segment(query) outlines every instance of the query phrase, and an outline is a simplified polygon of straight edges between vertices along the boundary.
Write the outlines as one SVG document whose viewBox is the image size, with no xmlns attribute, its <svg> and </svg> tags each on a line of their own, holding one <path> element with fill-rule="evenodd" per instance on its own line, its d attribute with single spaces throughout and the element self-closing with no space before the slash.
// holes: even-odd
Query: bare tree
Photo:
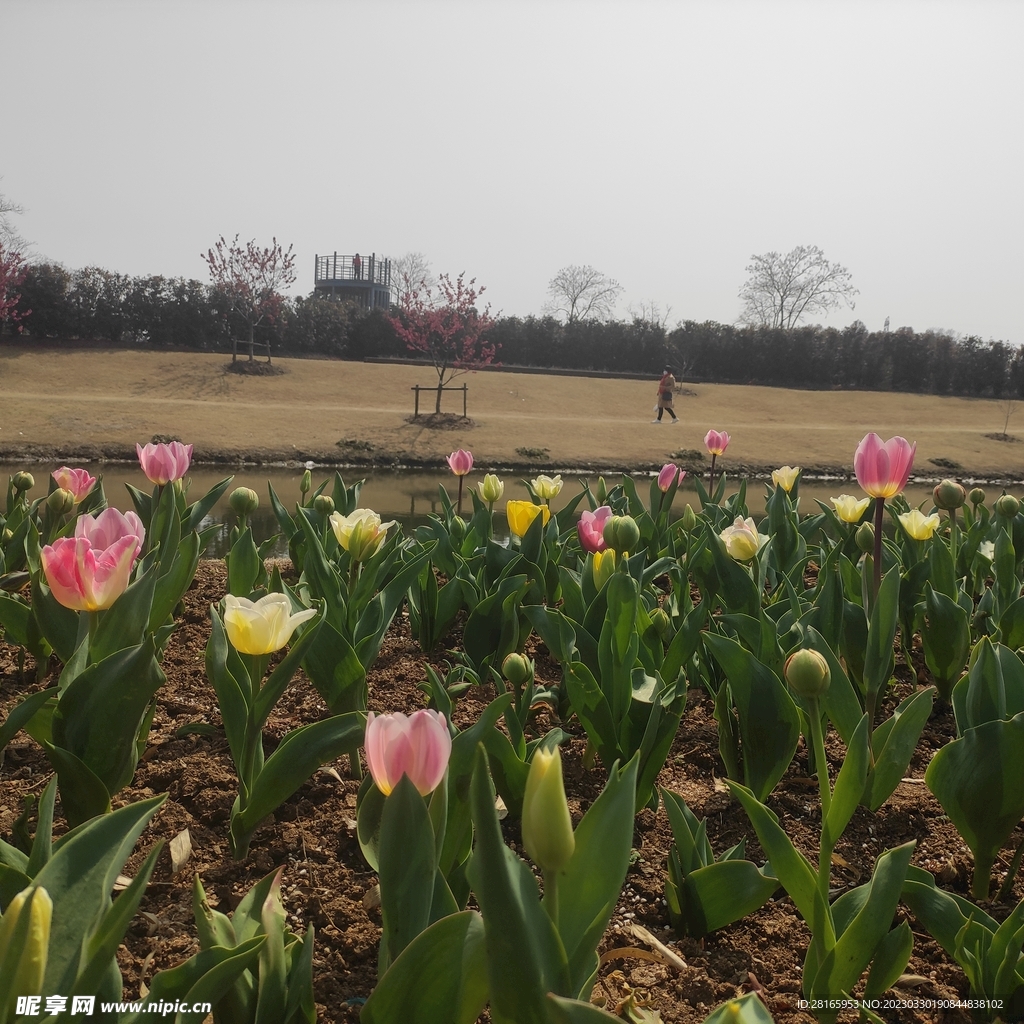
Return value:
<svg viewBox="0 0 1024 1024">
<path fill-rule="evenodd" d="M 21 215 L 24 211 L 23 207 L 0 193 L 0 242 L 8 252 L 15 251 L 24 254 L 30 246 L 29 242 L 18 233 L 10 219 L 11 215 Z"/>
<path fill-rule="evenodd" d="M 634 320 L 638 320 L 653 324 L 665 331 L 668 327 L 668 323 L 672 310 L 672 306 L 661 307 L 655 300 L 650 300 L 627 305 L 627 314 Z"/>
<path fill-rule="evenodd" d="M 544 308 L 545 312 L 555 316 L 564 316 L 568 323 L 589 319 L 607 319 L 611 317 L 622 288 L 617 281 L 588 265 L 581 266 L 571 265 L 559 270 L 548 284 L 549 301 Z"/>
<path fill-rule="evenodd" d="M 743 305 L 739 319 L 739 323 L 760 327 L 789 328 L 796 327 L 803 317 L 824 314 L 845 304 L 855 309 L 853 298 L 859 292 L 852 284 L 852 275 L 847 268 L 829 262 L 818 246 L 798 246 L 785 255 L 775 252 L 751 256 L 752 263 L 745 268 L 750 276 L 739 292 Z"/>
<path fill-rule="evenodd" d="M 409 252 L 391 261 L 391 288 L 392 300 L 400 309 L 407 310 L 414 304 L 416 295 L 430 293 L 436 289 L 437 281 L 430 267 L 430 260 L 421 252 Z"/>
</svg>

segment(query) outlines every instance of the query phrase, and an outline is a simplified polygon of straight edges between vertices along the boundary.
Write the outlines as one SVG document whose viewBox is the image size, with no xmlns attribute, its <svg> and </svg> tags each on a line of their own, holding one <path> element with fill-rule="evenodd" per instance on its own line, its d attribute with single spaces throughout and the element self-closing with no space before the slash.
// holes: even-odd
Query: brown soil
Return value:
<svg viewBox="0 0 1024 1024">
<path fill-rule="evenodd" d="M 632 471 L 660 468 L 677 450 L 702 450 L 707 429 L 727 430 L 733 439 L 719 465 L 730 474 L 762 475 L 784 463 L 803 465 L 806 474 L 849 475 L 856 446 L 867 431 L 904 435 L 918 443 L 917 464 L 928 474 L 929 459 L 958 464 L 967 478 L 1020 479 L 1024 474 L 1024 457 L 1018 449 L 984 434 L 1006 418 L 1000 401 L 872 392 L 819 392 L 736 385 L 691 384 L 677 402 L 678 424 L 650 423 L 657 381 L 472 371 L 456 380 L 467 383 L 470 425 L 461 420 L 461 395 L 446 395 L 441 413 L 458 421 L 445 430 L 434 429 L 426 415 L 412 420 L 413 387 L 437 384 L 432 366 L 386 365 L 323 359 L 274 359 L 273 367 L 287 372 L 272 376 L 225 372 L 231 363 L 217 354 L 5 344 L 0 349 L 0 460 L 135 460 L 135 443 L 160 435 L 180 435 L 194 446 L 197 463 L 303 462 L 440 467 L 452 448 L 472 449 L 479 466 Z M 338 438 L 355 438 L 372 446 L 359 454 L 337 447 Z M 516 454 L 523 449 L 547 451 L 541 461 Z M 421 409 L 433 409 L 433 393 L 421 394 Z"/>
<path fill-rule="evenodd" d="M 315 995 L 322 1024 L 357 1021 L 361 1003 L 374 987 L 380 915 L 362 902 L 376 880 L 362 858 L 354 833 L 357 784 L 347 778 L 345 763 L 326 766 L 256 832 L 248 860 L 235 864 L 228 853 L 227 826 L 236 781 L 224 738 L 174 732 L 192 721 L 220 725 L 215 695 L 203 672 L 209 604 L 221 598 L 226 584 L 222 562 L 202 562 L 162 665 L 167 675 L 146 752 L 132 786 L 117 798 L 120 804 L 166 791 L 170 797 L 141 840 L 126 871 L 130 875 L 154 844 L 189 828 L 193 853 L 184 870 L 172 878 L 169 855 L 164 854 L 119 955 L 128 998 L 156 971 L 177 965 L 198 949 L 189 896 L 193 873 L 198 871 L 212 901 L 229 910 L 252 884 L 278 865 L 286 865 L 284 899 L 295 931 L 311 922 L 316 927 Z M 712 1006 L 742 991 L 758 990 L 780 1024 L 812 1021 L 796 1007 L 808 931 L 783 891 L 760 911 L 700 942 L 673 937 L 662 897 L 670 833 L 663 812 L 642 811 L 636 820 L 635 856 L 602 952 L 643 944 L 628 933 L 635 921 L 674 946 L 688 965 L 682 969 L 629 957 L 608 959 L 595 992 L 616 1003 L 631 991 L 669 1022 L 701 1022 Z M 833 881 L 839 889 L 866 881 L 878 854 L 911 838 L 918 840 L 914 863 L 940 874 L 943 886 L 967 894 L 972 864 L 965 846 L 921 781 L 928 759 L 955 733 L 951 712 L 940 708 L 927 727 L 906 780 L 876 815 L 860 808 L 836 851 Z M 723 791 L 712 702 L 702 690 L 694 689 L 659 783 L 680 793 L 698 816 L 705 816 L 716 853 L 746 837 L 749 857 L 764 860 L 744 812 Z M 401 618 L 387 636 L 380 659 L 370 673 L 370 708 L 376 711 L 412 710 L 425 704 L 416 684 L 424 679 L 424 659 Z M 802 748 L 769 801 L 798 846 L 814 859 L 819 816 L 817 795 Z M 8 842 L 25 794 L 38 794 L 51 773 L 39 747 L 22 732 L 8 748 L 0 785 L 0 832 Z M 954 998 L 967 995 L 965 976 L 914 921 L 915 947 L 905 986 L 894 993 L 907 998 Z M 268 752 L 288 729 L 326 715 L 326 708 L 300 672 L 265 730 Z M 576 723 L 568 724 L 577 737 L 564 748 L 567 785 L 576 819 L 601 790 L 603 772 L 582 767 L 584 740 Z M 16 649 L 0 643 L 0 716 L 36 686 L 19 678 Z M 969 1017 L 961 1011 L 903 1009 L 882 1014 L 887 1021 L 967 1023 Z M 463 695 L 455 717 L 461 725 L 473 721 L 494 695 L 486 688 Z M 900 665 L 889 703 L 894 704 L 927 678 L 923 668 Z M 560 670 L 533 639 L 539 682 L 556 682 Z M 505 836 L 520 849 L 517 824 L 509 822 Z M 834 775 L 843 751 L 835 744 L 830 751 Z M 1019 828 L 1009 841 L 1011 850 L 1024 834 Z M 1024 885 L 1017 881 L 1014 901 L 1024 895 Z M 447 640 L 453 648 L 461 641 L 456 631 Z"/>
</svg>

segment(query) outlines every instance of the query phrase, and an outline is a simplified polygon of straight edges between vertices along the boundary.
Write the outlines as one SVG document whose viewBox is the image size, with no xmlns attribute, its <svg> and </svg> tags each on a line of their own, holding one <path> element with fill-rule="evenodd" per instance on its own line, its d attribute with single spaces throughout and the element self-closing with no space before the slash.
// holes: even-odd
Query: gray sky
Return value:
<svg viewBox="0 0 1024 1024">
<path fill-rule="evenodd" d="M 27 208 L 17 225 L 39 254 L 73 267 L 96 265 L 132 274 L 207 276 L 199 255 L 221 235 L 295 243 L 300 293 L 311 290 L 315 252 L 424 252 L 435 270 L 477 276 L 496 313 L 539 313 L 550 277 L 566 263 L 591 264 L 621 281 L 625 304 L 655 301 L 676 319 L 735 321 L 749 255 L 813 243 L 850 269 L 859 292 L 856 311 L 841 310 L 829 323 L 933 327 L 1024 343 L 1024 60 L 1024 3 L 1009 2 L 681 2 L 308 2 L 0 0 L 0 43 L 6 98 L 0 158 L 0 191 Z"/>
</svg>

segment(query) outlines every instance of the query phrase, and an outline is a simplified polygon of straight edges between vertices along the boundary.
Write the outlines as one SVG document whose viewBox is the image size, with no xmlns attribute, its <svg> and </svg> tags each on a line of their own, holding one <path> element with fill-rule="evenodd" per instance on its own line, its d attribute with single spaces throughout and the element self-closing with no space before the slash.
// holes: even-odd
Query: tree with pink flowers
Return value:
<svg viewBox="0 0 1024 1024">
<path fill-rule="evenodd" d="M 274 324 L 280 317 L 285 302 L 280 290 L 295 282 L 293 245 L 286 250 L 273 238 L 271 247 L 258 247 L 254 239 L 241 246 L 237 233 L 230 244 L 221 236 L 215 245 L 200 257 L 206 262 L 215 289 L 222 294 L 230 305 L 230 310 L 242 320 L 247 328 L 249 361 L 253 362 L 254 330 L 263 323 Z M 267 352 L 270 363 L 269 342 Z"/>
<path fill-rule="evenodd" d="M 0 325 L 5 321 L 16 322 L 29 312 L 17 308 L 20 297 L 19 287 L 25 278 L 27 266 L 21 252 L 6 245 L 0 239 Z"/>
<path fill-rule="evenodd" d="M 409 351 L 426 355 L 434 367 L 438 377 L 435 413 L 440 414 L 443 389 L 455 377 L 470 370 L 490 364 L 496 353 L 496 346 L 488 342 L 486 335 L 494 323 L 488 304 L 481 312 L 477 307 L 477 300 L 486 288 L 476 286 L 475 278 L 466 282 L 463 272 L 453 281 L 448 274 L 439 275 L 436 294 L 429 286 L 411 290 L 397 314 L 388 316 L 396 333 L 405 343 Z"/>
</svg>

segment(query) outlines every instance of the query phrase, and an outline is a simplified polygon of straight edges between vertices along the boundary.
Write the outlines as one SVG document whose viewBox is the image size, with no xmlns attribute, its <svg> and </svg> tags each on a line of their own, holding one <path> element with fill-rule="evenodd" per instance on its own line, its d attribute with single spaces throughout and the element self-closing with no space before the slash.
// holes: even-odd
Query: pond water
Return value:
<svg viewBox="0 0 1024 1024">
<path fill-rule="evenodd" d="M 190 470 L 190 499 L 195 500 L 227 475 L 234 475 L 231 486 L 212 512 L 210 519 L 220 527 L 205 552 L 210 557 L 220 557 L 226 552 L 230 530 L 236 520 L 226 497 L 235 486 L 251 487 L 260 497 L 260 507 L 250 519 L 257 543 L 280 532 L 269 502 L 268 481 L 287 508 L 293 509 L 300 496 L 299 488 L 303 470 L 276 467 L 231 469 L 199 466 Z M 350 469 L 341 471 L 347 485 L 365 478 L 359 505 L 376 510 L 382 517 L 399 521 L 407 531 L 425 522 L 429 514 L 441 510 L 438 488 L 443 484 L 454 501 L 458 483 L 448 472 L 436 472 Z M 92 464 L 81 464 L 93 475 L 102 477 L 108 502 L 123 511 L 133 507 L 125 483 L 147 491 L 152 488 L 136 465 L 114 463 Z M 806 512 L 818 512 L 815 498 L 827 503 L 830 497 L 845 493 L 863 495 L 855 480 L 809 481 L 801 483 L 801 508 Z M 525 473 L 500 474 L 506 485 L 503 499 L 496 507 L 496 535 L 508 534 L 504 516 L 498 514 L 507 499 L 529 499 L 528 491 L 521 481 Z M 0 463 L 0 481 L 25 468 L 37 479 L 32 495 L 37 497 L 48 485 L 46 476 L 57 465 Z M 593 488 L 598 474 L 588 476 L 563 474 L 565 485 L 561 494 L 551 504 L 556 511 L 577 493 L 578 480 L 589 479 Z M 765 482 L 749 481 L 747 503 L 755 519 L 764 512 Z M 675 513 L 681 514 L 687 502 L 699 509 L 696 491 L 684 481 L 675 501 Z M 909 487 L 904 494 L 912 507 L 931 500 L 931 484 Z M 333 479 L 334 471 L 326 468 L 312 470 L 314 489 L 323 479 Z M 475 471 L 466 478 L 466 488 L 477 486 L 484 473 Z M 647 484 L 637 478 L 639 492 L 646 502 Z M 281 542 L 274 554 L 287 555 L 287 545 Z M 609 487 L 620 479 L 618 474 L 607 474 Z M 464 510 L 473 508 L 467 491 L 464 501 Z M 730 494 L 738 481 L 730 481 Z"/>
</svg>

